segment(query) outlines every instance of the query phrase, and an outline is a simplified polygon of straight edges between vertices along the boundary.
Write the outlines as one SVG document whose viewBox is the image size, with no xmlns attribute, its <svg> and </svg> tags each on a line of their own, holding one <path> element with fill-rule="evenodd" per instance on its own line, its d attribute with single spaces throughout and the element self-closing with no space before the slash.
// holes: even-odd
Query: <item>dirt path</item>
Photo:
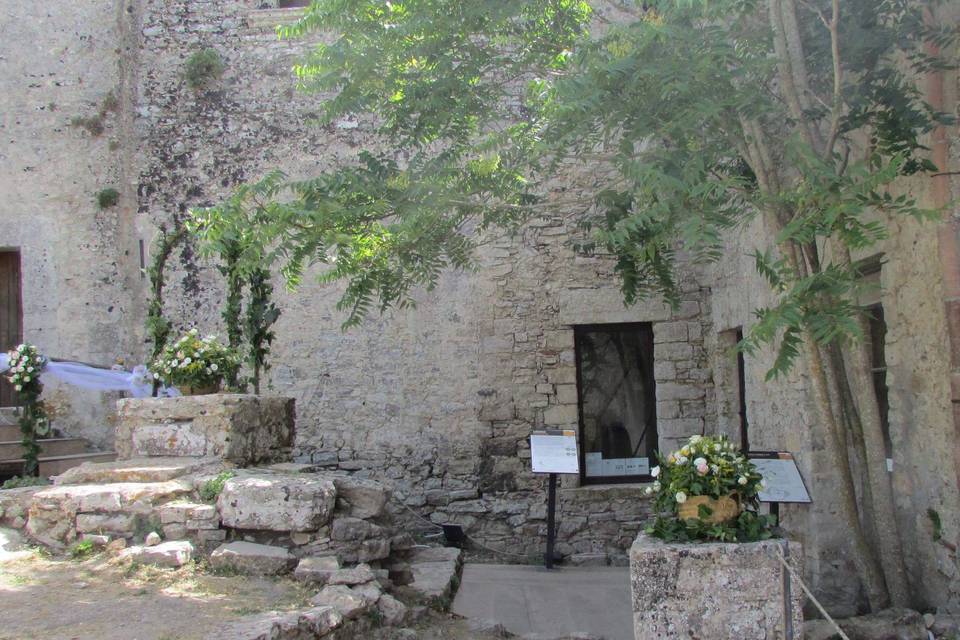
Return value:
<svg viewBox="0 0 960 640">
<path fill-rule="evenodd" d="M 270 610 L 283 610 L 304 607 L 314 591 L 291 579 L 209 575 L 194 564 L 177 570 L 132 565 L 101 554 L 85 560 L 54 558 L 31 552 L 0 556 L 0 640 L 202 640 L 215 633 L 218 628 L 243 616 Z M 412 637 L 422 640 L 474 640 L 502 638 L 501 634 L 472 631 L 467 621 L 448 614 L 430 612 L 408 630 L 382 629 L 374 631 L 367 640 L 408 640 Z"/>
<path fill-rule="evenodd" d="M 304 605 L 312 594 L 291 580 L 205 575 L 192 566 L 175 571 L 133 566 L 112 561 L 101 555 L 87 560 L 51 559 L 32 554 L 28 557 L 0 563 L 0 640 L 199 640 L 206 637 L 223 624 L 244 615 L 274 609 L 289 609 Z"/>
</svg>

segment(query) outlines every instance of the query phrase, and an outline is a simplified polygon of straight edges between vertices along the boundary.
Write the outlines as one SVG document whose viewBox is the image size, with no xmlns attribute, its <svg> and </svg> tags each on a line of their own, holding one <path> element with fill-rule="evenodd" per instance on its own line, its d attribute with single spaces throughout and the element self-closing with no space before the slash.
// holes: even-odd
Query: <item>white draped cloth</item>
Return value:
<svg viewBox="0 0 960 640">
<path fill-rule="evenodd" d="M 152 395 L 153 383 L 149 372 L 144 365 L 139 365 L 131 371 L 120 369 L 104 369 L 77 362 L 61 361 L 48 361 L 40 375 L 40 381 L 46 384 L 49 378 L 55 378 L 61 381 L 81 388 L 102 391 L 122 391 L 130 393 L 132 397 L 148 397 Z M 5 352 L 0 352 L 0 372 L 5 372 L 9 367 L 9 355 Z M 181 394 L 176 389 L 161 386 L 158 396 L 176 396 Z"/>
</svg>

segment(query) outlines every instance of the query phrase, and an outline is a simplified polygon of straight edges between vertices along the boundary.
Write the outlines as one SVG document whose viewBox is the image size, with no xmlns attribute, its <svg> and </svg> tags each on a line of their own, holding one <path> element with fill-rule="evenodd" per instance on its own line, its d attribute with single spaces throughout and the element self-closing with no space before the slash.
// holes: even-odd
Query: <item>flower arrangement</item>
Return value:
<svg viewBox="0 0 960 640">
<path fill-rule="evenodd" d="M 50 432 L 50 422 L 43 404 L 39 399 L 43 386 L 39 377 L 48 361 L 33 344 L 22 343 L 8 353 L 8 369 L 4 374 L 13 386 L 19 397 L 18 422 L 21 431 L 24 463 L 23 468 L 24 476 L 34 476 L 38 469 L 40 449 L 36 437 L 46 435 Z"/>
<path fill-rule="evenodd" d="M 648 533 L 670 541 L 713 540 L 728 541 L 750 541 L 769 538 L 774 520 L 771 516 L 761 516 L 756 512 L 759 505 L 758 494 L 765 486 L 761 475 L 753 464 L 723 436 L 715 437 L 694 435 L 684 446 L 660 460 L 660 465 L 650 470 L 655 482 L 645 490 L 648 495 L 655 495 L 656 518 Z"/>
<path fill-rule="evenodd" d="M 9 361 L 9 368 L 5 375 L 18 393 L 27 393 L 34 392 L 39 394 L 42 389 L 39 376 L 48 361 L 39 351 L 36 346 L 24 342 L 8 353 Z"/>
<path fill-rule="evenodd" d="M 154 378 L 169 386 L 175 386 L 195 392 L 202 390 L 216 391 L 224 378 L 236 373 L 240 365 L 239 357 L 234 350 L 222 344 L 212 335 L 201 338 L 197 329 L 193 328 L 174 342 L 167 345 L 149 366 Z"/>
</svg>

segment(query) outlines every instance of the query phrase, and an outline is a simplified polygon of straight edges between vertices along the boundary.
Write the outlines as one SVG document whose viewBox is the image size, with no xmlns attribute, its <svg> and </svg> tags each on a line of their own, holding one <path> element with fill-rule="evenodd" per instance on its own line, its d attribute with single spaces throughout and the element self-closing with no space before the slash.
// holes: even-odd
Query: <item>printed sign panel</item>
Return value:
<svg viewBox="0 0 960 640">
<path fill-rule="evenodd" d="M 536 431 L 532 433 L 530 441 L 531 447 L 532 470 L 536 473 L 578 474 L 580 470 L 575 430 L 549 430 L 547 431 Z"/>
<path fill-rule="evenodd" d="M 812 503 L 811 499 L 795 461 L 791 454 L 787 453 L 765 454 L 757 454 L 752 452 L 747 455 L 764 479 L 766 486 L 758 495 L 761 502 L 796 503 Z"/>
</svg>

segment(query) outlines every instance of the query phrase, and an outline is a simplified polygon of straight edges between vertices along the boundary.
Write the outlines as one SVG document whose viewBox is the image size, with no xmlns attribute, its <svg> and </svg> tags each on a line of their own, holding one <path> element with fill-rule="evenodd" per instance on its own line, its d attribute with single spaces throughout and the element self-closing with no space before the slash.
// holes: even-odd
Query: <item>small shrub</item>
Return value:
<svg viewBox="0 0 960 640">
<path fill-rule="evenodd" d="M 214 48 L 206 48 L 192 54 L 187 61 L 184 75 L 189 86 L 193 89 L 198 89 L 206 87 L 215 80 L 220 78 L 225 68 L 224 63 L 219 53 Z"/>
<path fill-rule="evenodd" d="M 235 476 L 235 473 L 231 471 L 226 471 L 219 474 L 215 477 L 203 483 L 200 488 L 199 493 L 201 499 L 206 502 L 215 502 L 222 491 L 226 481 Z"/>
<path fill-rule="evenodd" d="M 98 192 L 96 198 L 98 206 L 102 210 L 115 206 L 119 200 L 119 191 L 111 187 L 102 190 Z"/>
<path fill-rule="evenodd" d="M 73 545 L 70 549 L 70 555 L 73 559 L 80 560 L 84 559 L 92 555 L 95 551 L 95 547 L 92 541 L 88 540 L 82 540 Z"/>
<path fill-rule="evenodd" d="M 77 116 L 71 119 L 71 125 L 75 127 L 83 128 L 94 137 L 98 137 L 103 134 L 105 129 L 102 116 L 98 114 L 89 117 Z"/>
<path fill-rule="evenodd" d="M 106 113 L 119 111 L 119 100 L 113 90 L 110 90 L 104 97 L 100 107 L 100 112 L 101 117 L 106 115 Z"/>
<path fill-rule="evenodd" d="M 5 489 L 11 489 L 25 487 L 50 485 L 50 481 L 45 478 L 29 476 L 21 477 L 16 476 L 5 481 L 0 488 Z"/>
</svg>

